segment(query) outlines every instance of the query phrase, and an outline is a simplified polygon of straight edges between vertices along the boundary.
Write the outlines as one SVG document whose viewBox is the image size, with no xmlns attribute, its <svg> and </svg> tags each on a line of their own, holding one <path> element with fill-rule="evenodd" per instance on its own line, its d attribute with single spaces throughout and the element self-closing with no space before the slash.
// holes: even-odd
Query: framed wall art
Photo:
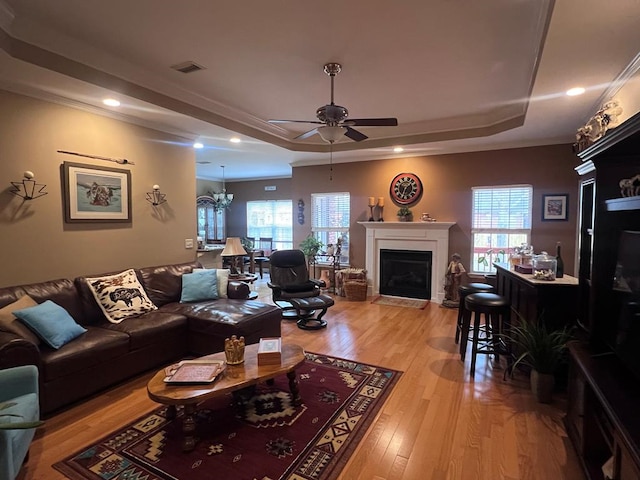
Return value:
<svg viewBox="0 0 640 480">
<path fill-rule="evenodd" d="M 542 221 L 564 221 L 568 220 L 568 194 L 554 194 L 550 195 L 543 195 L 542 210 Z"/>
<path fill-rule="evenodd" d="M 63 167 L 63 181 L 65 212 L 65 223 L 118 222 L 131 222 L 131 171 L 106 167 L 64 162 Z"/>
</svg>

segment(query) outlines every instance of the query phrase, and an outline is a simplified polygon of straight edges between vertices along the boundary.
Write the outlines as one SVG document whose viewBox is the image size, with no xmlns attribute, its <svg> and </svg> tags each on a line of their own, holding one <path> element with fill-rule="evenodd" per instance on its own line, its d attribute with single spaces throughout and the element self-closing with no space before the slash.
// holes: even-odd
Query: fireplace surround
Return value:
<svg viewBox="0 0 640 480">
<path fill-rule="evenodd" d="M 376 296 L 380 294 L 380 277 L 381 271 L 380 250 L 413 251 L 431 252 L 431 263 L 430 300 L 441 304 L 444 298 L 443 278 L 449 261 L 449 230 L 456 222 L 357 222 L 366 228 L 366 268 L 369 273 L 368 278 L 370 284 L 368 294 Z"/>
</svg>

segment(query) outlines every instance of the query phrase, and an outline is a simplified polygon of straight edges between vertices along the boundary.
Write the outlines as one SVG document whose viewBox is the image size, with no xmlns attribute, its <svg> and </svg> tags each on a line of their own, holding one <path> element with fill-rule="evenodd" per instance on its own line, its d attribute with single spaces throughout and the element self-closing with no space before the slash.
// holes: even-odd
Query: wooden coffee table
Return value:
<svg viewBox="0 0 640 480">
<path fill-rule="evenodd" d="M 164 382 L 166 374 L 163 368 L 148 382 L 147 389 L 149 397 L 154 401 L 169 407 L 167 413 L 168 418 L 175 418 L 177 406 L 184 406 L 183 431 L 183 441 L 182 448 L 185 452 L 193 450 L 197 442 L 195 434 L 196 425 L 194 416 L 198 405 L 205 400 L 221 396 L 234 391 L 286 374 L 289 380 L 289 385 L 294 405 L 300 405 L 301 401 L 295 369 L 305 362 L 304 348 L 294 344 L 282 344 L 282 360 L 280 365 L 264 365 L 258 366 L 257 359 L 258 343 L 245 347 L 245 362 L 239 365 L 227 365 L 225 369 L 212 384 L 171 385 Z M 225 360 L 224 351 L 199 358 L 203 360 Z"/>
</svg>

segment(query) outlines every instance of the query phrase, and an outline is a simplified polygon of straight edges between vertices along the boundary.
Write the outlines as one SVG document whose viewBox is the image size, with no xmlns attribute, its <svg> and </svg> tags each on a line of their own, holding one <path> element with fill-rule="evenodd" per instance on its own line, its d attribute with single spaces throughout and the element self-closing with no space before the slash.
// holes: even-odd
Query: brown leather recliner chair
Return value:
<svg viewBox="0 0 640 480">
<path fill-rule="evenodd" d="M 303 329 L 318 329 L 326 327 L 327 322 L 322 319 L 328 308 L 334 304 L 334 300 L 329 296 L 321 293 L 321 287 L 325 286 L 324 281 L 310 279 L 305 256 L 301 250 L 279 250 L 273 252 L 270 258 L 270 280 L 267 285 L 272 289 L 272 297 L 275 304 L 283 310 L 283 319 L 297 319 L 298 326 Z"/>
</svg>

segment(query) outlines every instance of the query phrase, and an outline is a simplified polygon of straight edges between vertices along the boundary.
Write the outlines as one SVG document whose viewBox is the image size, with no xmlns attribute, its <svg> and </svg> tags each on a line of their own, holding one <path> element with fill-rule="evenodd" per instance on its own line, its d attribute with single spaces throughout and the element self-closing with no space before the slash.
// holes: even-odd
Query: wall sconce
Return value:
<svg viewBox="0 0 640 480">
<path fill-rule="evenodd" d="M 153 192 L 146 192 L 146 200 L 150 202 L 153 206 L 157 206 L 162 204 L 166 202 L 166 194 L 161 193 L 159 185 L 155 184 L 157 185 L 153 185 Z"/>
<path fill-rule="evenodd" d="M 24 180 L 17 182 L 10 182 L 14 188 L 10 192 L 26 200 L 34 199 L 49 194 L 43 190 L 46 188 L 46 184 L 38 184 L 34 179 L 34 173 L 30 171 L 24 171 Z"/>
</svg>

